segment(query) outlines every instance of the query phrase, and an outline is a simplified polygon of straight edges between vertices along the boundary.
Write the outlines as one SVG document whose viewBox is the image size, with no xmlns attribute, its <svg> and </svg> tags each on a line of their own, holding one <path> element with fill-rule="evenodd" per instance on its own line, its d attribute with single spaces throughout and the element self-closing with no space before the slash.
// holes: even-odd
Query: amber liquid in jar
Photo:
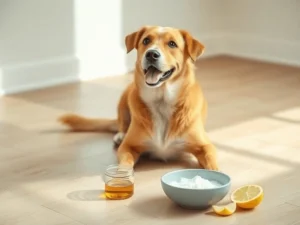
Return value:
<svg viewBox="0 0 300 225">
<path fill-rule="evenodd" d="M 127 180 L 123 180 L 113 179 L 111 180 L 105 184 L 105 194 L 108 199 L 113 199 L 117 200 L 124 199 L 128 198 L 132 196 L 134 191 L 134 185 L 131 181 Z"/>
<path fill-rule="evenodd" d="M 120 200 L 129 198 L 133 195 L 134 191 L 134 184 L 133 169 L 129 167 L 130 168 L 126 167 L 117 165 L 112 165 L 107 168 L 106 172 L 105 181 L 105 195 L 107 199 L 114 200 Z"/>
</svg>

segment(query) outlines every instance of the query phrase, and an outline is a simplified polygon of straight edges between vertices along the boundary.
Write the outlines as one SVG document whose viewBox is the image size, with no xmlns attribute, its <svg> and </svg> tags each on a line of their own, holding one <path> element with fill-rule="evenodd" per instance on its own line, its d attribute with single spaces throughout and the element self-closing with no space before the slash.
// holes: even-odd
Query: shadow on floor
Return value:
<svg viewBox="0 0 300 225">
<path fill-rule="evenodd" d="M 67 193 L 67 198 L 74 201 L 106 201 L 104 194 L 104 190 L 77 190 L 79 191 L 74 191 L 68 194 Z"/>
</svg>

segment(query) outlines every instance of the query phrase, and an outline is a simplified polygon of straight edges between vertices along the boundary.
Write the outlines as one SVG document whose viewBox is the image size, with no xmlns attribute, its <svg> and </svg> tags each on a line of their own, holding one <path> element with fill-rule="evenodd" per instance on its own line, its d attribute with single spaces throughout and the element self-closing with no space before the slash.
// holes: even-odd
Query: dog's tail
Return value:
<svg viewBox="0 0 300 225">
<path fill-rule="evenodd" d="M 73 114 L 66 114 L 59 118 L 59 122 L 65 125 L 74 131 L 90 131 L 107 132 L 114 133 L 118 132 L 118 129 L 117 120 L 111 119 L 102 119 L 88 118 Z"/>
</svg>

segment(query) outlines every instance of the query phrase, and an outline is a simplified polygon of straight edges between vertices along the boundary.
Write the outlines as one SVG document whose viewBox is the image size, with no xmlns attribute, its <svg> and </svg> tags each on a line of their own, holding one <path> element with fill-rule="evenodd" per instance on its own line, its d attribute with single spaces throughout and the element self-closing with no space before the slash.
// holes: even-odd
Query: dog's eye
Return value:
<svg viewBox="0 0 300 225">
<path fill-rule="evenodd" d="M 176 48 L 177 46 L 175 42 L 174 41 L 170 41 L 168 44 L 170 48 Z"/>
<path fill-rule="evenodd" d="M 150 43 L 150 39 L 149 38 L 145 38 L 143 41 L 143 44 L 146 45 Z"/>
</svg>

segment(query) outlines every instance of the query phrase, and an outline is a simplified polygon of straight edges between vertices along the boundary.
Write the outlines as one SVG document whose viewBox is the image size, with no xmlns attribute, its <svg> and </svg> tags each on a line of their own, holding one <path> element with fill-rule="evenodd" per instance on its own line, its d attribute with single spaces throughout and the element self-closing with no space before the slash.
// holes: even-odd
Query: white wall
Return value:
<svg viewBox="0 0 300 225">
<path fill-rule="evenodd" d="M 127 34 L 135 31 L 145 24 L 172 26 L 188 30 L 206 46 L 205 56 L 222 53 L 300 65 L 300 0 L 285 1 L 279 0 L 251 0 L 246 1 L 234 0 L 221 1 L 215 0 L 112 0 L 108 1 L 90 0 L 86 1 L 80 0 L 0 0 L 0 93 L 11 93 L 79 80 L 86 80 L 95 78 L 122 74 L 134 67 L 135 51 L 126 56 L 124 39 Z"/>
<path fill-rule="evenodd" d="M 113 0 L 107 1 L 91 0 L 87 1 L 79 0 L 28 0 L 24 1 L 16 0 L 0 0 L 0 93 L 11 93 L 43 87 L 56 84 L 79 80 L 86 80 L 95 78 L 122 74 L 132 67 L 134 60 L 134 51 L 130 55 L 126 55 L 124 39 L 126 35 L 134 31 L 143 25 L 148 24 L 165 25 L 179 27 L 188 30 L 205 43 L 209 44 L 211 34 L 217 31 L 219 27 L 218 16 L 211 17 L 212 14 L 221 15 L 214 6 L 217 0 L 166 0 L 154 0 L 150 1 L 136 0 Z"/>
<path fill-rule="evenodd" d="M 229 0 L 222 7 L 224 11 L 222 23 L 222 29 L 219 31 L 220 41 L 223 41 L 223 52 L 239 56 L 243 56 L 271 61 L 296 65 L 300 65 L 300 0 L 294 0 L 287 1 L 277 0 L 250 0 L 252 1 Z"/>
<path fill-rule="evenodd" d="M 14 92 L 59 83 L 72 78 L 77 74 L 77 61 L 74 54 L 74 13 L 73 0 L 53 0 L 49 1 L 45 0 L 28 0 L 24 1 L 14 0 L 0 0 L 0 92 Z"/>
<path fill-rule="evenodd" d="M 127 70 L 125 66 L 125 51 L 122 33 L 122 0 L 112 0 L 108 1 L 90 0 L 86 1 L 76 0 L 75 11 L 76 31 L 75 36 L 76 50 L 76 54 L 80 61 L 80 69 L 78 77 L 82 80 L 87 80 L 100 77 L 117 75 L 125 73 Z"/>
</svg>

